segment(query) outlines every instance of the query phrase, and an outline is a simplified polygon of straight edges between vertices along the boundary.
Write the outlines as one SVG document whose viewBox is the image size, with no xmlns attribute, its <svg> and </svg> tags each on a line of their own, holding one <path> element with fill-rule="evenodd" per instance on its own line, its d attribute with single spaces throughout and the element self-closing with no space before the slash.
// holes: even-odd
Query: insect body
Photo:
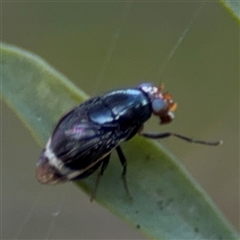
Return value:
<svg viewBox="0 0 240 240">
<path fill-rule="evenodd" d="M 173 121 L 173 112 L 176 106 L 170 94 L 162 92 L 162 86 L 156 87 L 151 84 L 145 83 L 135 88 L 112 91 L 101 96 L 92 98 L 81 104 L 69 112 L 60 119 L 40 156 L 36 169 L 36 176 L 39 182 L 46 184 L 53 184 L 73 180 L 82 179 L 87 177 L 101 167 L 99 176 L 102 175 L 108 164 L 111 152 L 116 149 L 123 168 L 122 174 L 125 188 L 128 192 L 125 178 L 127 162 L 125 157 L 120 147 L 120 143 L 128 140 L 138 133 L 143 136 L 149 138 L 163 138 L 171 136 L 175 136 L 187 141 L 211 145 L 217 145 L 221 142 L 215 142 L 197 141 L 181 135 L 173 133 L 142 133 L 143 124 L 153 115 L 159 117 L 161 125 Z"/>
</svg>

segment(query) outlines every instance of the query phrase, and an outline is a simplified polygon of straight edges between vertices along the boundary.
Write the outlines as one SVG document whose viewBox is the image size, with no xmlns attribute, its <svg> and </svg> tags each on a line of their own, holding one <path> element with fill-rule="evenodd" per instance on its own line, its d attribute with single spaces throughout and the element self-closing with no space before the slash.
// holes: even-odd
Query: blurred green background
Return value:
<svg viewBox="0 0 240 240">
<path fill-rule="evenodd" d="M 1 9 L 2 32 L 1 41 L 27 49 L 37 54 L 65 75 L 80 88 L 92 96 L 105 91 L 124 87 L 131 87 L 145 81 L 150 81 L 157 85 L 163 82 L 178 104 L 175 121 L 169 125 L 160 126 L 153 119 L 144 129 L 151 131 L 175 131 L 198 139 L 215 140 L 224 139 L 224 145 L 217 147 L 210 147 L 189 144 L 175 139 L 168 139 L 160 141 L 164 146 L 174 153 L 208 193 L 232 224 L 239 230 L 239 26 L 217 2 L 206 3 L 200 2 L 67 2 L 32 2 L 2 2 Z M 134 239 L 145 238 L 96 204 L 89 202 L 89 198 L 71 183 L 57 186 L 40 186 L 34 178 L 34 169 L 41 147 L 37 145 L 29 133 L 12 111 L 3 102 L 2 107 L 2 196 L 3 204 L 2 221 L 3 239 Z M 168 58 L 175 45 L 188 29 L 187 34 L 170 59 Z M 128 159 L 130 165 L 132 159 Z"/>
</svg>

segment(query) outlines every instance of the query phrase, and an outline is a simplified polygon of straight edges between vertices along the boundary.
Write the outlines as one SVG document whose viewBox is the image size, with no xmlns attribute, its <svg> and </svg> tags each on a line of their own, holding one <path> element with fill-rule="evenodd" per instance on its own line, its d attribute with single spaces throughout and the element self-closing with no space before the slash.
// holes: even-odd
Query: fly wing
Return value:
<svg viewBox="0 0 240 240">
<path fill-rule="evenodd" d="M 60 120 L 53 133 L 51 140 L 51 147 L 56 156 L 63 161 L 65 165 L 72 169 L 76 169 L 79 170 L 84 169 L 91 164 L 98 161 L 100 159 L 110 153 L 112 149 L 118 145 L 120 141 L 116 133 L 118 125 L 99 125 L 92 123 L 89 119 L 87 112 L 88 111 L 87 106 L 89 106 L 89 102 L 85 102 L 88 103 L 79 106 L 68 113 Z"/>
</svg>

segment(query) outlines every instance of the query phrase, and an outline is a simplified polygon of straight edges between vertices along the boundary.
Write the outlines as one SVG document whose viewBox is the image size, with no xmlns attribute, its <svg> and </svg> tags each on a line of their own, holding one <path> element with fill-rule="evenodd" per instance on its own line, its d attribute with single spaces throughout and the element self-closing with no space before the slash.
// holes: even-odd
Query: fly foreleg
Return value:
<svg viewBox="0 0 240 240">
<path fill-rule="evenodd" d="M 143 133 L 141 132 L 138 134 L 147 138 L 156 139 L 160 139 L 169 137 L 173 136 L 181 139 L 191 143 L 196 143 L 206 145 L 216 146 L 223 143 L 221 142 L 223 141 L 215 141 L 215 142 L 200 140 L 196 140 L 192 138 L 179 134 L 170 132 L 160 133 Z"/>
</svg>

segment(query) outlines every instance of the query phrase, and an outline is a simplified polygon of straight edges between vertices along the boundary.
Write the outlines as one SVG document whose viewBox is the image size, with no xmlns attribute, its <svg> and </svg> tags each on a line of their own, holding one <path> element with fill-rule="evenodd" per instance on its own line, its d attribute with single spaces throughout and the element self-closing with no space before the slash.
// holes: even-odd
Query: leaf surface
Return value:
<svg viewBox="0 0 240 240">
<path fill-rule="evenodd" d="M 240 25 L 240 1 L 238 0 L 234 1 L 232 0 L 219 0 L 219 1 L 222 5 L 230 14 L 233 18 L 237 20 Z"/>
<path fill-rule="evenodd" d="M 134 201 L 129 200 L 124 190 L 121 178 L 122 168 L 115 154 L 112 155 L 110 165 L 102 178 L 97 194 L 96 201 L 117 215 L 151 239 L 238 239 L 237 233 L 198 184 L 186 171 L 177 160 L 158 143 L 136 136 L 130 141 L 123 144 L 123 149 L 128 161 L 128 185 Z M 75 86 L 65 77 L 48 65 L 45 61 L 33 54 L 12 46 L 1 44 L 1 80 L 2 86 L 1 91 L 4 99 L 22 120 L 41 146 L 45 144 L 54 126 L 61 115 L 87 98 L 85 94 Z M 90 195 L 94 189 L 96 176 L 92 176 L 83 181 L 78 181 L 77 185 Z"/>
</svg>

